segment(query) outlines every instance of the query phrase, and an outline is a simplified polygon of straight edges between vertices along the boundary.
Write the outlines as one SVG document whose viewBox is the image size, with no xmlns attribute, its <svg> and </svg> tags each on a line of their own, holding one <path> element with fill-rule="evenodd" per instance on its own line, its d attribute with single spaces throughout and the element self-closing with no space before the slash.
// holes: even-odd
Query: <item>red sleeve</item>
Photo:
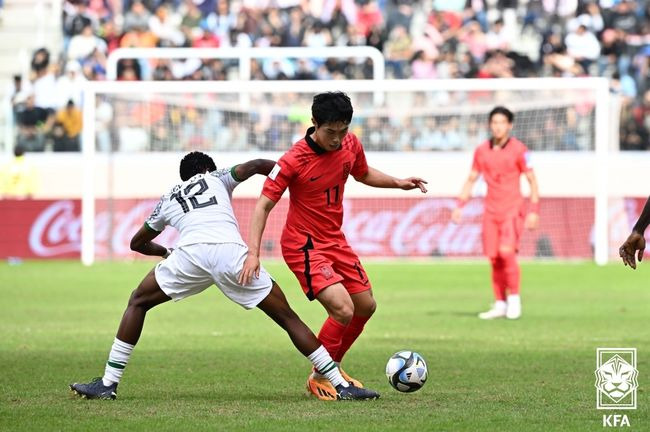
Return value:
<svg viewBox="0 0 650 432">
<path fill-rule="evenodd" d="M 268 175 L 263 187 L 262 194 L 275 202 L 278 202 L 286 189 L 295 176 L 295 171 L 291 163 L 291 160 L 286 154 L 280 158 L 273 169 Z"/>
<path fill-rule="evenodd" d="M 361 143 L 355 135 L 354 139 L 355 145 L 355 161 L 353 166 L 351 170 L 351 173 L 354 178 L 358 178 L 364 176 L 368 171 L 368 166 L 363 147 Z"/>
<path fill-rule="evenodd" d="M 479 161 L 479 147 L 475 150 L 473 158 L 472 166 L 471 170 L 481 173 L 482 171 L 481 167 L 481 163 Z"/>
<path fill-rule="evenodd" d="M 530 153 L 526 146 L 522 145 L 522 148 L 518 156 L 517 161 L 517 166 L 520 172 L 524 173 L 532 170 L 532 166 L 530 158 Z"/>
</svg>

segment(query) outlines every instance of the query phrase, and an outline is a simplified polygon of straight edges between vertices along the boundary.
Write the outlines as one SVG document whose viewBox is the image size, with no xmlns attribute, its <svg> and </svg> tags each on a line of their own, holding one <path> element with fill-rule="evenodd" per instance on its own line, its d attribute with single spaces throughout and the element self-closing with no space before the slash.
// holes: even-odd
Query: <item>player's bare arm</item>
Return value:
<svg viewBox="0 0 650 432">
<path fill-rule="evenodd" d="M 259 257 L 261 240 L 269 214 L 276 203 L 264 195 L 261 195 L 257 202 L 253 213 L 248 244 L 249 249 L 247 257 L 239 277 L 239 283 L 243 285 L 249 284 L 253 277 L 259 277 L 260 262 Z"/>
<path fill-rule="evenodd" d="M 170 252 L 167 248 L 152 241 L 161 233 L 152 229 L 147 225 L 145 224 L 135 233 L 131 240 L 130 245 L 130 249 L 144 255 L 153 256 L 167 257 Z"/>
<path fill-rule="evenodd" d="M 382 188 L 397 188 L 405 190 L 410 190 L 419 188 L 423 194 L 427 192 L 425 185 L 428 182 L 418 177 L 411 177 L 404 179 L 399 179 L 391 176 L 369 166 L 367 173 L 363 176 L 356 178 L 357 181 L 373 187 Z"/>
<path fill-rule="evenodd" d="M 463 185 L 461 192 L 458 198 L 458 203 L 457 207 L 453 210 L 451 218 L 454 223 L 460 223 L 462 215 L 462 208 L 469 199 L 472 189 L 479 177 L 479 171 L 472 169 L 467 179 Z"/>
<path fill-rule="evenodd" d="M 525 221 L 525 227 L 529 230 L 533 230 L 537 228 L 539 223 L 539 217 L 538 213 L 539 203 L 539 194 L 538 183 L 534 171 L 531 170 L 527 172 L 526 171 L 525 176 L 530 186 L 530 199 L 531 209 L 528 214 Z"/>
<path fill-rule="evenodd" d="M 650 223 L 650 197 L 646 202 L 646 203 L 642 212 L 630 235 L 619 249 L 619 254 L 626 266 L 629 265 L 632 269 L 636 269 L 635 253 L 640 263 L 643 257 L 646 243 L 644 237 L 644 233 L 647 227 Z"/>
<path fill-rule="evenodd" d="M 239 181 L 244 181 L 256 174 L 267 175 L 269 174 L 275 165 L 276 162 L 271 160 L 265 159 L 256 159 L 237 165 L 234 169 L 234 173 Z"/>
</svg>

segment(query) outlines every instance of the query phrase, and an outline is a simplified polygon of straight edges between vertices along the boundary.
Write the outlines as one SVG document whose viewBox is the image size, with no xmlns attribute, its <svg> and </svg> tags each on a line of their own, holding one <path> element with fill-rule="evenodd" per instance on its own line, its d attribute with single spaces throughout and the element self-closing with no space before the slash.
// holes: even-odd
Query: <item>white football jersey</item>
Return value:
<svg viewBox="0 0 650 432">
<path fill-rule="evenodd" d="M 234 178 L 234 167 L 203 174 L 198 174 L 181 184 L 175 186 L 169 193 L 164 195 L 147 220 L 146 225 L 153 230 L 161 232 L 168 224 L 179 231 L 180 236 L 176 246 L 178 247 L 201 243 L 234 243 L 246 246 L 239 231 L 239 227 L 233 212 L 231 201 L 233 190 L 240 182 Z"/>
</svg>

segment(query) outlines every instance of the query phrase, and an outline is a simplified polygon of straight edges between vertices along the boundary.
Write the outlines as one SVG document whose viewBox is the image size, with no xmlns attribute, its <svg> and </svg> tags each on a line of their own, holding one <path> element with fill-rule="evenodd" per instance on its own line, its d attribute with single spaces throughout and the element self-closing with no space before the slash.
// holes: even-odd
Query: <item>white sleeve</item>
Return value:
<svg viewBox="0 0 650 432">
<path fill-rule="evenodd" d="M 162 232 L 167 224 L 167 223 L 164 217 L 163 207 L 165 199 L 164 195 L 158 203 L 154 209 L 151 214 L 145 222 L 145 225 L 149 228 L 157 232 Z"/>
<path fill-rule="evenodd" d="M 224 168 L 210 173 L 211 175 L 216 177 L 220 179 L 226 188 L 226 189 L 230 195 L 235 188 L 235 187 L 242 182 L 236 176 L 235 172 L 234 172 L 236 165 L 229 168 Z"/>
</svg>

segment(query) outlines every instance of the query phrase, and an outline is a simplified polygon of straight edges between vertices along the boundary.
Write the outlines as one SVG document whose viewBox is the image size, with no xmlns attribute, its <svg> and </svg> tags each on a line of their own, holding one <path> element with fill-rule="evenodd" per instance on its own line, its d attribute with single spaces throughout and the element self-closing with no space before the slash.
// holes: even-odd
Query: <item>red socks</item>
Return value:
<svg viewBox="0 0 650 432">
<path fill-rule="evenodd" d="M 501 253 L 498 257 L 491 258 L 492 270 L 492 278 L 495 300 L 500 301 L 506 301 L 506 290 L 509 295 L 518 295 L 520 288 L 520 268 L 514 253 Z"/>
<path fill-rule="evenodd" d="M 334 361 L 340 363 L 345 354 L 362 332 L 366 323 L 371 318 L 354 315 L 345 330 L 338 351 L 332 355 Z"/>
<path fill-rule="evenodd" d="M 505 263 L 503 259 L 499 256 L 491 258 L 492 270 L 492 279 L 494 296 L 496 301 L 506 301 L 506 288 L 507 286 L 505 270 Z"/>
<path fill-rule="evenodd" d="M 328 317 L 325 321 L 319 333 L 318 338 L 328 352 L 333 357 L 337 353 L 341 345 L 346 326 L 330 317 Z"/>
<path fill-rule="evenodd" d="M 342 358 L 362 332 L 366 323 L 371 318 L 354 315 L 346 327 L 342 324 L 330 317 L 326 319 L 317 337 L 330 354 L 335 362 L 340 362 Z"/>
<path fill-rule="evenodd" d="M 507 286 L 509 295 L 518 295 L 520 290 L 520 268 L 517 261 L 516 255 L 513 253 L 506 254 L 502 254 L 501 257 L 504 263 L 504 267 L 505 285 Z"/>
</svg>

